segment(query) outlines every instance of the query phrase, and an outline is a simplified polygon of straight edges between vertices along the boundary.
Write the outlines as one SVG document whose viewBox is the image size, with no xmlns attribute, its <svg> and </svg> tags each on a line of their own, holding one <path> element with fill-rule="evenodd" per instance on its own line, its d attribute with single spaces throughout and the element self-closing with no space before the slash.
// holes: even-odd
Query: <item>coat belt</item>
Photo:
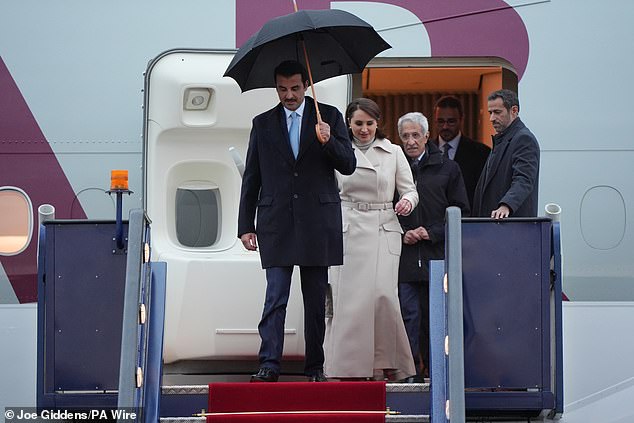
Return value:
<svg viewBox="0 0 634 423">
<path fill-rule="evenodd" d="M 361 211 L 378 210 L 387 210 L 393 208 L 393 202 L 377 203 L 355 202 L 345 201 L 341 201 L 342 206 L 356 209 Z"/>
</svg>

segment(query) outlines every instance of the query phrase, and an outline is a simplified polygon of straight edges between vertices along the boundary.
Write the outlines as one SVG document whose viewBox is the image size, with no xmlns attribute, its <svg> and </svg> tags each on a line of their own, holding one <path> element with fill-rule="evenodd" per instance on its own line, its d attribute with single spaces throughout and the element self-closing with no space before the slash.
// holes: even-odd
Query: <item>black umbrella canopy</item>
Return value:
<svg viewBox="0 0 634 423">
<path fill-rule="evenodd" d="M 275 67 L 285 60 L 296 60 L 306 65 L 302 41 L 305 45 L 314 82 L 340 75 L 361 72 L 375 55 L 391 47 L 388 43 L 383 40 L 369 24 L 351 13 L 334 9 L 326 10 L 303 10 L 270 20 L 240 48 L 224 74 L 237 81 L 243 92 L 256 88 L 275 87 L 274 72 Z"/>
</svg>

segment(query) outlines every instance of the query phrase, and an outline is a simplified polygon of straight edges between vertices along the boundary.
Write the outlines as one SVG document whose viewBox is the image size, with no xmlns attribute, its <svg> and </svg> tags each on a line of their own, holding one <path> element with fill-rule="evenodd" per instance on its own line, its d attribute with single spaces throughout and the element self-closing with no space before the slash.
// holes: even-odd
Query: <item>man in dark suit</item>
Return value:
<svg viewBox="0 0 634 423">
<path fill-rule="evenodd" d="M 476 188 L 473 207 L 472 216 L 499 219 L 509 217 L 537 217 L 540 149 L 536 138 L 518 117 L 520 107 L 517 93 L 504 89 L 493 92 L 488 98 L 488 110 L 491 122 L 496 132 L 493 138 L 493 149 Z"/>
<path fill-rule="evenodd" d="M 276 107 L 255 117 L 251 131 L 242 184 L 237 233 L 246 249 L 254 251 L 260 246 L 261 263 L 266 272 L 267 284 L 264 309 L 258 328 L 262 342 L 259 353 L 260 368 L 250 381 L 274 382 L 278 379 L 284 339 L 284 323 L 293 267 L 299 265 L 304 308 L 305 354 L 305 373 L 311 381 L 325 381 L 323 370 L 324 355 L 323 348 L 325 329 L 325 298 L 328 265 L 343 265 L 342 215 L 335 170 L 347 175 L 354 173 L 356 161 L 347 133 L 345 122 L 340 112 L 332 106 L 318 104 L 324 122 L 317 124 L 314 100 L 304 95 L 308 85 L 308 75 L 302 64 L 287 60 L 275 69 L 276 88 L 280 102 Z M 257 228 L 255 223 L 257 210 Z"/>
<path fill-rule="evenodd" d="M 422 382 L 423 377 L 429 375 L 429 260 L 444 259 L 445 229 L 445 211 L 447 207 L 454 206 L 459 207 L 465 215 L 469 214 L 468 199 L 460 169 L 457 163 L 445 157 L 435 144 L 427 142 L 429 135 L 427 118 L 422 113 L 412 112 L 400 117 L 397 124 L 399 134 L 404 150 L 410 161 L 413 175 L 419 196 L 422 200 L 410 215 L 398 217 L 404 232 L 402 249 L 399 267 L 398 290 L 401 312 L 418 374 L 410 380 L 414 382 Z"/>
<path fill-rule="evenodd" d="M 434 108 L 434 120 L 438 130 L 438 139 L 431 140 L 448 158 L 456 161 L 460 167 L 467 192 L 469 203 L 472 206 L 475 188 L 490 152 L 490 148 L 486 145 L 468 138 L 461 133 L 463 122 L 463 107 L 459 99 L 453 96 L 444 96 L 439 99 Z"/>
</svg>

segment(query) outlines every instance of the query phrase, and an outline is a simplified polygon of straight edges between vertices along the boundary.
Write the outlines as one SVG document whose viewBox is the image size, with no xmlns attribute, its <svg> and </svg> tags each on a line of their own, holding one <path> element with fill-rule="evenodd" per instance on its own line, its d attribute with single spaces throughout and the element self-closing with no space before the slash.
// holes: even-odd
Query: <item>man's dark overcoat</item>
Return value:
<svg viewBox="0 0 634 423">
<path fill-rule="evenodd" d="M 429 280 L 428 260 L 444 259 L 445 223 L 445 211 L 448 206 L 458 206 L 467 217 L 469 213 L 469 205 L 465 188 L 460 169 L 456 162 L 444 158 L 442 153 L 436 145 L 428 142 L 422 160 L 412 169 L 421 201 L 409 216 L 398 216 L 404 232 L 421 226 L 425 228 L 430 236 L 430 240 L 424 240 L 412 245 L 403 244 L 402 249 L 399 268 L 399 282 L 425 282 Z"/>
<path fill-rule="evenodd" d="M 460 167 L 470 205 L 473 205 L 473 199 L 476 186 L 491 150 L 487 145 L 473 140 L 461 134 L 458 147 L 455 153 L 454 160 Z M 430 141 L 437 146 L 439 145 L 437 138 Z"/>
<path fill-rule="evenodd" d="M 486 164 L 475 191 L 472 216 L 477 217 L 491 217 L 491 211 L 496 209 L 503 203 L 509 206 L 511 210 L 509 217 L 532 217 L 537 216 L 540 149 L 536 138 L 518 117 L 509 126 L 506 130 L 493 136 L 493 149 Z"/>
<path fill-rule="evenodd" d="M 281 103 L 272 109 L 255 117 L 253 121 L 242 184 L 238 222 L 238 236 L 252 232 L 256 233 L 263 268 L 294 265 L 309 266 L 327 266 L 343 264 L 342 221 L 340 199 L 334 170 L 347 175 L 355 171 L 356 161 L 342 115 L 335 107 L 319 103 L 322 120 L 331 126 L 330 141 L 323 145 L 317 140 L 315 131 L 316 117 L 314 101 L 309 97 L 305 97 L 306 104 L 303 113 L 298 158 L 294 158 L 290 145 L 285 114 Z"/>
</svg>

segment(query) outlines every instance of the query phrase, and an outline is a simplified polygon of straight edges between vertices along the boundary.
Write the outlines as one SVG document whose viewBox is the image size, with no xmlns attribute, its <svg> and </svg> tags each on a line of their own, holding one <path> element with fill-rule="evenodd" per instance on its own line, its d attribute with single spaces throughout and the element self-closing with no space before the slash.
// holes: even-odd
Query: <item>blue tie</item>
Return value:
<svg viewBox="0 0 634 423">
<path fill-rule="evenodd" d="M 291 124 L 289 130 L 290 144 L 295 158 L 297 158 L 299 150 L 299 116 L 296 112 L 292 112 L 290 116 L 291 118 Z"/>
</svg>

